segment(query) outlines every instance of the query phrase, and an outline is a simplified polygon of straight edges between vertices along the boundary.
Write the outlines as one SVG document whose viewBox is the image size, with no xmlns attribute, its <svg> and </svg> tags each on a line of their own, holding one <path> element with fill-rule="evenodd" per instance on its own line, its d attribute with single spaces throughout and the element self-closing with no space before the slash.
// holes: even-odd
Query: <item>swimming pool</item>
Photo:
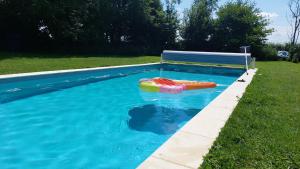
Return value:
<svg viewBox="0 0 300 169">
<path fill-rule="evenodd" d="M 181 127 L 244 73 L 244 69 L 237 69 L 165 64 L 152 64 L 154 65 L 124 67 L 65 73 L 0 79 L 0 168 L 60 168 L 64 169 L 79 168 L 135 168 Z M 150 78 L 159 76 L 176 79 L 211 81 L 218 83 L 218 88 L 211 89 L 188 91 L 174 95 L 158 93 L 147 93 L 140 90 L 137 82 L 142 78 Z"/>
</svg>

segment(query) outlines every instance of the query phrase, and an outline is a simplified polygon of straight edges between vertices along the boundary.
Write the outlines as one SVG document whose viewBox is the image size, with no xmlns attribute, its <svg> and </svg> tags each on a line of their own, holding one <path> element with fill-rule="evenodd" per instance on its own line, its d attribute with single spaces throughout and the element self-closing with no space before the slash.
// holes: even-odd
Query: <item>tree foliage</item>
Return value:
<svg viewBox="0 0 300 169">
<path fill-rule="evenodd" d="M 223 51 L 238 52 L 240 46 L 246 45 L 250 45 L 253 52 L 257 55 L 262 48 L 265 43 L 266 43 L 267 37 L 273 30 L 267 28 L 269 21 L 260 15 L 260 9 L 256 8 L 254 4 L 247 1 L 237 1 L 235 2 L 230 2 L 221 7 L 217 13 L 217 18 L 215 22 L 215 33 L 212 39 L 214 43 L 214 46 Z"/>
<path fill-rule="evenodd" d="M 174 49 L 208 51 L 223 51 L 238 52 L 241 45 L 251 45 L 256 54 L 261 51 L 267 36 L 273 30 L 267 29 L 268 21 L 258 14 L 261 12 L 255 6 L 255 4 L 240 0 L 229 2 L 219 8 L 217 7 L 218 0 L 195 0 L 191 8 L 185 12 L 184 19 L 180 20 L 176 6 L 181 0 L 165 0 L 164 3 L 160 0 L 46 0 L 0 0 L 0 49 L 7 50 L 53 51 L 92 52 L 129 53 L 137 53 L 158 54 L 164 49 Z"/>
<path fill-rule="evenodd" d="M 260 10 L 255 5 L 249 1 L 240 0 L 227 2 L 226 4 L 217 9 L 217 1 L 213 0 L 195 0 L 191 9 L 187 11 L 184 20 L 182 35 L 184 42 L 185 48 L 189 50 L 212 51 L 240 52 L 240 46 L 249 45 L 252 47 L 252 51 L 256 57 L 261 57 L 262 52 L 267 50 L 263 49 L 267 39 L 267 37 L 273 30 L 267 28 L 269 21 L 260 15 Z"/>
<path fill-rule="evenodd" d="M 52 49 L 77 50 L 77 49 L 88 50 L 105 50 L 110 49 L 113 53 L 113 50 L 131 49 L 143 51 L 150 49 L 156 51 L 162 50 L 165 45 L 171 46 L 175 44 L 176 34 L 179 21 L 178 20 L 175 5 L 178 1 L 167 1 L 167 7 L 165 11 L 160 0 L 63 0 L 21 0 L 17 1 L 13 0 L 4 0 L 0 2 L 0 32 L 1 38 L 0 42 L 3 49 L 32 49 L 44 47 L 52 47 Z"/>
<path fill-rule="evenodd" d="M 213 12 L 216 8 L 216 6 L 217 0 L 195 0 L 191 8 L 191 9 L 186 11 L 185 14 L 183 21 L 183 25 L 182 36 L 184 40 L 184 43 L 185 49 L 190 50 L 207 50 L 211 49 L 210 44 L 210 40 L 211 36 L 213 33 Z"/>
</svg>

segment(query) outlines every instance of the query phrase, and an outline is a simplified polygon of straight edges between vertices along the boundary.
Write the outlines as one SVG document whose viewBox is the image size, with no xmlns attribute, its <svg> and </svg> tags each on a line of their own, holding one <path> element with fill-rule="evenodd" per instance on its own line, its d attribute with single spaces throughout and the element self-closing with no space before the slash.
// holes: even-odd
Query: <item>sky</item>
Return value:
<svg viewBox="0 0 300 169">
<path fill-rule="evenodd" d="M 288 14 L 288 4 L 289 0 L 254 0 L 255 3 L 256 1 L 256 6 L 262 11 L 262 15 L 268 18 L 271 22 L 269 27 L 274 29 L 275 30 L 272 35 L 269 36 L 268 39 L 269 42 L 278 43 L 283 43 L 288 42 L 289 36 L 290 25 L 287 19 Z M 194 0 L 182 0 L 182 2 L 177 8 L 180 14 L 181 16 L 184 10 L 185 9 L 189 9 L 192 4 Z M 219 6 L 229 1 L 231 0 L 220 0 L 219 5 Z"/>
</svg>

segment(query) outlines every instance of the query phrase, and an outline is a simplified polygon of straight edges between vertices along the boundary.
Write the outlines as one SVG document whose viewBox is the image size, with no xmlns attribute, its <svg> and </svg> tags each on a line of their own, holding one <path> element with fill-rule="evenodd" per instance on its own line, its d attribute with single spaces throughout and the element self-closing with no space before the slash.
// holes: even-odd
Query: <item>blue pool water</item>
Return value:
<svg viewBox="0 0 300 169">
<path fill-rule="evenodd" d="M 204 72 L 200 70 L 198 72 L 191 68 L 177 66 L 173 67 L 167 67 L 163 70 L 154 66 L 153 68 L 141 69 L 131 74 L 125 75 L 118 73 L 119 77 L 93 80 L 86 83 L 79 83 L 71 86 L 61 85 L 61 88 L 49 87 L 51 83 L 55 84 L 52 77 L 26 79 L 21 81 L 14 80 L 2 81 L 0 87 L 0 96 L 3 101 L 0 105 L 0 169 L 24 168 L 37 169 L 47 168 L 51 169 L 98 168 L 122 168 L 126 169 L 135 168 L 181 127 L 238 78 L 243 71 L 232 73 L 228 70 L 226 75 Z M 207 81 L 217 82 L 218 87 L 214 89 L 196 90 L 174 95 L 157 93 L 146 93 L 139 90 L 138 83 L 141 78 L 150 78 L 159 76 L 168 78 Z M 70 82 L 75 76 L 83 81 L 87 79 L 72 74 L 55 80 L 59 81 Z M 95 77 L 96 72 L 91 72 L 87 75 Z M 23 91 L 25 92 L 14 95 L 14 92 Z M 48 81 L 43 84 L 38 84 L 39 81 Z M 108 77 L 102 75 L 98 77 Z M 43 88 L 38 88 L 46 84 Z"/>
</svg>

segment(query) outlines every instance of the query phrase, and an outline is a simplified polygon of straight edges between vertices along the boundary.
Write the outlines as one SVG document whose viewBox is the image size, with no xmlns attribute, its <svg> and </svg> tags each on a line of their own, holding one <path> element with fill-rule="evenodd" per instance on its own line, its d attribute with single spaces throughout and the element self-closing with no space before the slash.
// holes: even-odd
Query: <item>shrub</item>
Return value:
<svg viewBox="0 0 300 169">
<path fill-rule="evenodd" d="M 300 45 L 293 45 L 295 46 L 290 46 L 289 50 L 290 54 L 289 62 L 290 61 L 292 61 L 294 63 L 298 63 L 300 59 Z"/>
<path fill-rule="evenodd" d="M 263 46 L 260 52 L 262 54 L 260 54 L 262 59 L 265 60 L 278 60 L 277 54 L 277 50 L 273 47 L 270 45 L 267 45 Z"/>
<path fill-rule="evenodd" d="M 268 45 L 274 48 L 278 51 L 289 51 L 290 47 L 290 45 L 286 43 L 287 44 L 275 43 L 268 43 Z"/>
<path fill-rule="evenodd" d="M 299 63 L 300 53 L 296 52 L 291 58 L 291 61 L 294 63 Z"/>
<path fill-rule="evenodd" d="M 299 58 L 297 57 L 293 57 L 292 62 L 295 63 L 299 63 Z"/>
</svg>

